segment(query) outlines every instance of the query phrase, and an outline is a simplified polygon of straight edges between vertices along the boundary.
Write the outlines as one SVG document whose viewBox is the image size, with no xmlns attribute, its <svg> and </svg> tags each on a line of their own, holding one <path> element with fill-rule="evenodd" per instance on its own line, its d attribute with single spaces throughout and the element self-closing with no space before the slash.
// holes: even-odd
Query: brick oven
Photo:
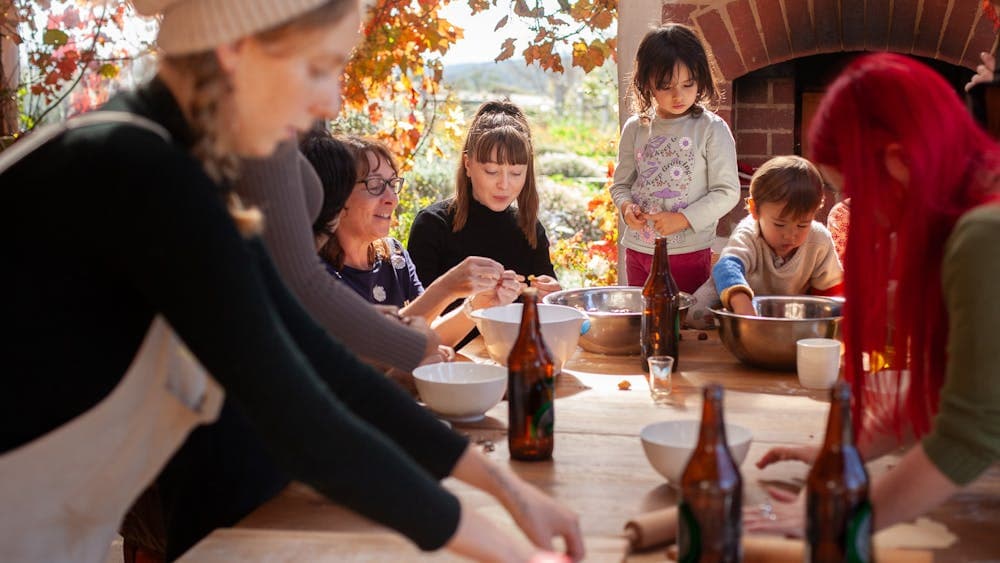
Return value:
<svg viewBox="0 0 1000 563">
<path fill-rule="evenodd" d="M 691 2 L 669 0 L 662 5 L 661 21 L 690 24 L 701 34 L 712 52 L 722 77 L 725 99 L 719 112 L 729 123 L 735 135 L 741 169 L 748 172 L 775 154 L 807 154 L 805 131 L 828 83 L 847 62 L 864 51 L 890 51 L 917 56 L 935 68 L 960 90 L 979 62 L 978 52 L 994 50 L 998 38 L 989 19 L 983 16 L 979 0 L 715 0 Z M 719 235 L 727 237 L 733 225 L 746 214 L 741 205 L 720 222 Z M 825 208 L 818 219 L 825 220 Z M 827 196 L 828 207 L 834 197 Z M 622 9 L 622 19 L 629 11 Z"/>
</svg>

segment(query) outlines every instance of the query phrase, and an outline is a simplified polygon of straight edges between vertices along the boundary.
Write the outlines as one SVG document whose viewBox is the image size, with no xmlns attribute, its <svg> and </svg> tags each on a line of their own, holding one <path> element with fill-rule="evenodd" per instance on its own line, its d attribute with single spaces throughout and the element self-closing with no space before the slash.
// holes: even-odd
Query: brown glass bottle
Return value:
<svg viewBox="0 0 1000 563">
<path fill-rule="evenodd" d="M 806 480 L 807 502 L 807 538 L 809 542 L 809 562 L 843 562 L 860 563 L 872 561 L 872 509 L 868 495 L 868 475 L 853 439 L 850 412 L 850 386 L 841 380 L 831 389 L 831 403 L 824 444 Z"/>
<path fill-rule="evenodd" d="M 728 448 L 723 417 L 722 400 L 723 388 L 717 384 L 708 384 L 703 389 L 703 409 L 699 437 L 696 447 L 682 475 L 678 527 L 679 561 L 683 563 L 706 562 L 737 562 L 742 560 L 741 532 L 742 522 L 742 480 L 739 469 Z"/>
<path fill-rule="evenodd" d="M 649 275 L 642 290 L 643 302 L 643 312 L 641 320 L 641 349 L 643 370 L 648 371 L 648 360 L 650 356 L 664 355 L 674 357 L 674 372 L 678 369 L 680 294 L 678 287 L 670 272 L 667 244 L 665 237 L 658 237 L 655 241 L 653 259 Z"/>
<path fill-rule="evenodd" d="M 523 308 L 519 333 L 508 358 L 508 385 L 509 421 L 508 444 L 511 458 L 521 460 L 546 460 L 551 458 L 554 445 L 554 364 L 542 338 L 537 307 L 537 290 L 528 287 L 522 294 Z"/>
</svg>

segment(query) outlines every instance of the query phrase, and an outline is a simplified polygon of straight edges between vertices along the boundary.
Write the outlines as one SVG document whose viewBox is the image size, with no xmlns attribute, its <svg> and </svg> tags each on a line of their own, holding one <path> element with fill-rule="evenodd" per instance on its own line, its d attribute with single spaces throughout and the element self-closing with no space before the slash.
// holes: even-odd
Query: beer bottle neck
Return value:
<svg viewBox="0 0 1000 563">
<path fill-rule="evenodd" d="M 653 258 L 649 274 L 644 289 L 656 287 L 666 289 L 669 294 L 675 294 L 679 291 L 673 278 L 670 270 L 669 257 L 666 239 L 665 237 L 658 237 L 655 242 Z"/>
<path fill-rule="evenodd" d="M 698 448 L 714 447 L 716 445 L 726 443 L 725 430 L 723 416 L 721 389 L 706 388 L 704 392 L 704 397 L 701 426 L 700 427 Z"/>
<path fill-rule="evenodd" d="M 540 333 L 540 323 L 537 310 L 537 293 L 525 291 L 522 297 L 523 306 L 520 330 L 520 334 L 536 333 Z"/>
<path fill-rule="evenodd" d="M 654 260 L 662 262 L 668 258 L 668 246 L 665 237 L 658 237 L 654 243 Z"/>
<path fill-rule="evenodd" d="M 837 396 L 836 395 L 832 398 L 823 449 L 839 450 L 846 446 L 853 446 L 853 435 L 850 417 L 850 396 Z"/>
</svg>

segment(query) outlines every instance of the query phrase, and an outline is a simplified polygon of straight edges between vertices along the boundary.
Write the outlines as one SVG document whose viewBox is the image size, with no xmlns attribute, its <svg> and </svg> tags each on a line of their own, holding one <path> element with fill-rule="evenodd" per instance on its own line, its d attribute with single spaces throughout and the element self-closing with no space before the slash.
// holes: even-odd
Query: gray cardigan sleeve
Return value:
<svg viewBox="0 0 1000 563">
<path fill-rule="evenodd" d="M 314 221 L 307 204 L 308 195 L 323 197 L 320 180 L 307 161 L 297 150 L 293 142 L 282 144 L 271 158 L 243 160 L 241 177 L 234 185 L 235 191 L 246 204 L 259 207 L 265 216 L 263 240 L 285 283 L 318 323 L 356 354 L 366 359 L 410 372 L 421 362 L 426 346 L 424 335 L 384 316 L 347 286 L 334 279 L 326 270 L 315 250 L 311 226 Z"/>
</svg>

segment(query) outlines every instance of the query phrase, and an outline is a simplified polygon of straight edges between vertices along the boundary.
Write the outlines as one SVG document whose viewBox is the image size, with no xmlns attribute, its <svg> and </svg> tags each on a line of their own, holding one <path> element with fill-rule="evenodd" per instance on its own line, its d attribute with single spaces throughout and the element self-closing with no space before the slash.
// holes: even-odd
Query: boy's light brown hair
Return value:
<svg viewBox="0 0 1000 563">
<path fill-rule="evenodd" d="M 763 164 L 753 175 L 750 185 L 750 197 L 757 208 L 764 203 L 785 203 L 780 215 L 782 217 L 796 218 L 815 213 L 823 203 L 824 196 L 823 191 L 824 182 L 818 169 L 806 159 L 798 156 L 791 155 L 774 157 Z"/>
</svg>

